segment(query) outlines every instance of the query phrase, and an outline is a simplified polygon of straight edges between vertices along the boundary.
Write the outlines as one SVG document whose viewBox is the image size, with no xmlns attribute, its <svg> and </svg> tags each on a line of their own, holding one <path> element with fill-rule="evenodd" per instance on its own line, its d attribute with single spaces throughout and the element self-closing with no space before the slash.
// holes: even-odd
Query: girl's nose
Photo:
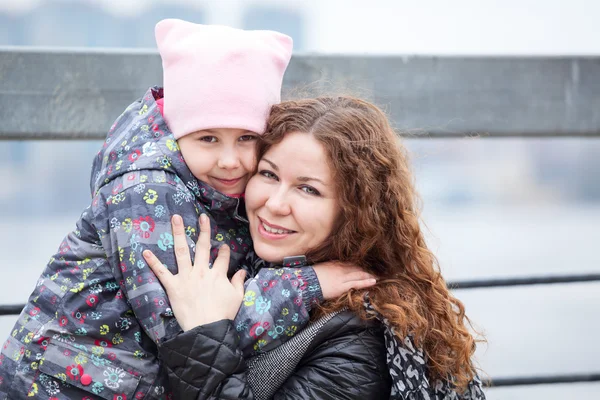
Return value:
<svg viewBox="0 0 600 400">
<path fill-rule="evenodd" d="M 226 149 L 221 153 L 217 164 L 219 168 L 226 169 L 235 169 L 240 167 L 240 160 L 239 155 L 237 151 L 233 149 Z"/>
</svg>

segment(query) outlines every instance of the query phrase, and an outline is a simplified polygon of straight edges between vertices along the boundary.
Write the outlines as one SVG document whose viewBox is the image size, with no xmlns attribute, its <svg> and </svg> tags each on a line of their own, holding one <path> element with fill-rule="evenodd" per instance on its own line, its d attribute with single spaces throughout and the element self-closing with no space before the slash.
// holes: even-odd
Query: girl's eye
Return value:
<svg viewBox="0 0 600 400">
<path fill-rule="evenodd" d="M 239 141 L 245 142 L 248 141 L 252 141 L 256 139 L 256 136 L 254 135 L 244 135 L 239 138 Z"/>
<path fill-rule="evenodd" d="M 214 136 L 203 136 L 198 139 L 201 141 L 203 141 L 208 143 L 212 143 L 217 142 L 217 138 Z"/>
<path fill-rule="evenodd" d="M 277 175 L 276 175 L 270 171 L 266 170 L 262 170 L 258 173 L 261 175 L 269 179 L 271 179 L 278 180 L 278 179 Z"/>
<path fill-rule="evenodd" d="M 320 192 L 314 188 L 313 187 L 304 185 L 305 186 L 301 186 L 300 189 L 301 190 L 308 194 L 316 196 L 320 196 Z"/>
</svg>

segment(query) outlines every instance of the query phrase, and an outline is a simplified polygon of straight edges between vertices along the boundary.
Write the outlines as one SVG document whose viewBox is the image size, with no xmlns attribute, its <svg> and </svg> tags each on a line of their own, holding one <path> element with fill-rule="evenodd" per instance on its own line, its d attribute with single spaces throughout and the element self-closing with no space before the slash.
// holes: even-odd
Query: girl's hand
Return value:
<svg viewBox="0 0 600 400">
<path fill-rule="evenodd" d="M 234 275 L 230 282 L 227 277 L 230 254 L 230 248 L 226 245 L 221 246 L 214 264 L 210 267 L 210 219 L 203 213 L 200 217 L 200 232 L 196 249 L 194 264 L 192 264 L 182 218 L 178 215 L 174 215 L 171 220 L 174 239 L 174 247 L 178 268 L 178 274 L 174 275 L 164 266 L 150 250 L 144 250 L 143 256 L 150 267 L 165 288 L 175 316 L 182 329 L 186 331 L 198 326 L 224 319 L 234 319 L 240 307 L 243 298 L 245 271 L 241 270 Z"/>
<path fill-rule="evenodd" d="M 312 266 L 318 278 L 322 293 L 325 300 L 337 298 L 351 289 L 361 289 L 376 285 L 376 277 L 355 266 L 338 262 L 325 262 L 316 264 Z"/>
</svg>

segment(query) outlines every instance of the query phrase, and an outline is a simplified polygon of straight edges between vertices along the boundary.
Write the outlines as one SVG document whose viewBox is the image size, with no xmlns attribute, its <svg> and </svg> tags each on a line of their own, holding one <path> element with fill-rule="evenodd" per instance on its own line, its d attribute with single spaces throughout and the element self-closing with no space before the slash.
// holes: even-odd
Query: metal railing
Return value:
<svg viewBox="0 0 600 400">
<path fill-rule="evenodd" d="M 352 94 L 365 97 L 384 107 L 405 137 L 458 138 L 473 136 L 484 138 L 600 137 L 600 57 L 402 57 L 294 55 L 284 81 L 284 91 L 296 97 L 335 93 Z M 134 99 L 139 97 L 147 88 L 162 81 L 161 62 L 157 52 L 133 50 L 109 50 L 0 48 L 0 140 L 102 140 L 110 122 Z M 591 273 L 576 275 L 520 277 L 460 281 L 447 283 L 452 290 L 501 288 L 528 285 L 568 284 L 600 281 L 600 274 Z M 497 377 L 485 382 L 492 387 L 589 382 L 600 382 L 600 373 L 537 376 Z M 20 314 L 24 304 L 0 306 L 0 316 Z"/>
</svg>

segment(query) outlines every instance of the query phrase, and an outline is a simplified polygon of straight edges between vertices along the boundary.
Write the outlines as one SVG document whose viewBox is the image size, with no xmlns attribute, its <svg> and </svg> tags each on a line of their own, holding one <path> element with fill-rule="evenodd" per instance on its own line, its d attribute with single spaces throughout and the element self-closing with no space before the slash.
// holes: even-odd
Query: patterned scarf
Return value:
<svg viewBox="0 0 600 400">
<path fill-rule="evenodd" d="M 410 336 L 405 337 L 403 341 L 399 340 L 395 333 L 394 327 L 374 309 L 366 295 L 364 304 L 368 314 L 373 315 L 384 327 L 384 337 L 387 350 L 387 363 L 392 381 L 390 400 L 485 400 L 481 379 L 477 376 L 469 383 L 468 387 L 464 393 L 459 394 L 453 390 L 448 382 L 440 380 L 430 383 L 427 373 L 426 357 L 422 349 L 416 347 Z"/>
</svg>

